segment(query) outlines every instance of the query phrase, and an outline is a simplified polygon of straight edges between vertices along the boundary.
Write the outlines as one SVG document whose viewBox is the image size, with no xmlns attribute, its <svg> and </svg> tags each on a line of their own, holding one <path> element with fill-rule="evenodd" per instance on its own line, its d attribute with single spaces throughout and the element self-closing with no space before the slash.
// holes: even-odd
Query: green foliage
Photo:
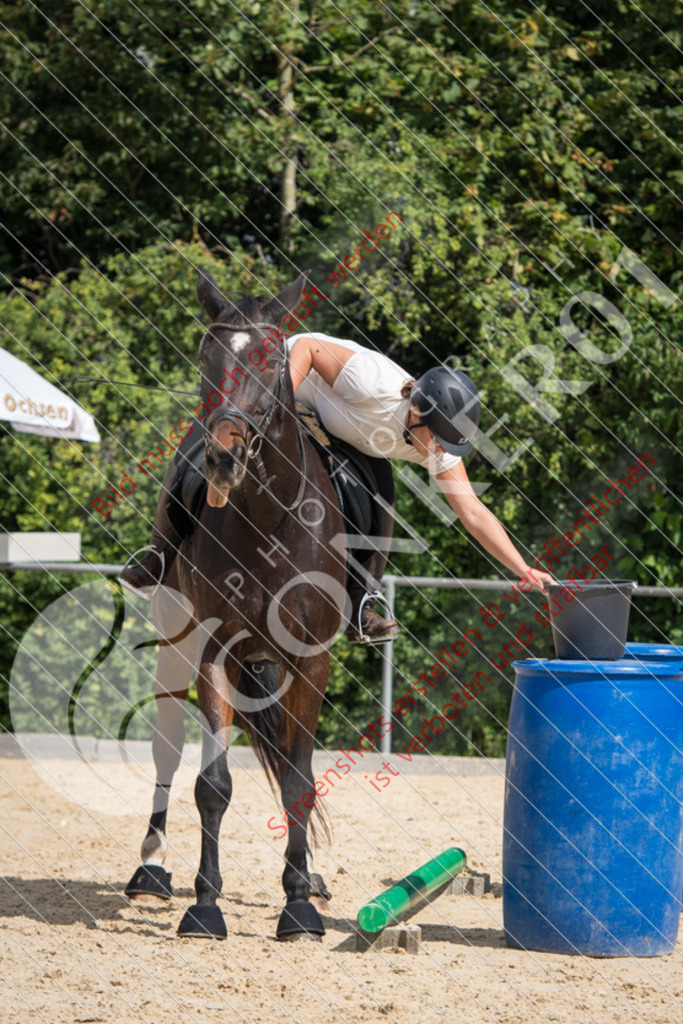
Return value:
<svg viewBox="0 0 683 1024">
<path fill-rule="evenodd" d="M 171 450 L 162 443 L 183 416 L 189 416 L 198 401 L 164 392 L 75 382 L 78 375 L 92 375 L 191 391 L 199 389 L 198 344 L 202 331 L 195 292 L 198 266 L 217 274 L 230 294 L 250 289 L 254 264 L 246 256 L 230 271 L 201 245 L 156 243 L 131 256 L 121 255 L 107 258 L 101 271 L 86 269 L 73 281 L 61 274 L 50 284 L 34 285 L 31 300 L 21 291 L 0 301 L 0 345 L 28 363 L 93 413 L 102 437 L 99 446 L 16 433 L 4 425 L 0 459 L 5 495 L 2 505 L 2 530 L 80 531 L 84 558 L 90 562 L 119 563 L 147 541 L 166 464 L 138 467 L 151 450 Z M 4 611 L 0 650 L 5 677 L 10 671 L 16 643 L 39 612 L 79 578 L 61 575 L 55 580 L 33 573 L 10 573 L 0 581 Z M 110 507 L 93 505 L 92 501 L 120 483 L 124 472 L 136 486 L 130 497 Z M 275 269 L 270 273 L 271 289 L 280 287 Z"/>
<path fill-rule="evenodd" d="M 340 9 L 315 3 L 268 4 L 195 0 L 186 6 L 152 0 L 140 9 L 116 0 L 88 0 L 88 4 L 8 7 L 0 42 L 7 79 L 0 100 L 4 132 L 0 153 L 13 174 L 0 180 L 6 234 L 0 269 L 18 288 L 0 309 L 6 347 L 56 381 L 94 413 L 104 438 L 98 447 L 5 433 L 0 460 L 5 480 L 4 528 L 81 530 L 86 558 L 114 562 L 146 540 L 161 475 L 136 478 L 135 493 L 106 520 L 89 503 L 158 444 L 192 404 L 161 393 L 72 385 L 72 377 L 85 372 L 193 390 L 197 383 L 195 265 L 209 266 L 228 293 L 273 291 L 294 276 L 285 251 L 319 283 L 393 210 L 403 222 L 330 296 L 307 325 L 374 345 L 417 375 L 438 360 L 467 368 L 483 393 L 482 427 L 506 455 L 528 446 L 504 472 L 479 453 L 468 459 L 468 471 L 523 552 L 536 554 L 550 534 L 571 530 L 592 494 L 601 495 L 646 453 L 656 463 L 554 569 L 583 565 L 607 542 L 613 558 L 610 574 L 680 586 L 681 498 L 675 457 L 681 446 L 679 337 L 683 326 L 681 302 L 665 308 L 621 263 L 625 244 L 674 292 L 681 286 L 680 252 L 671 240 L 681 218 L 679 17 L 672 4 L 654 0 L 646 18 L 624 2 L 594 7 L 555 1 L 524 10 L 502 1 L 380 5 L 352 0 Z M 439 644 L 481 624 L 482 593 L 399 589 L 397 611 L 404 630 L 394 652 L 397 670 L 409 682 L 428 669 Z M 379 715 L 381 656 L 337 642 L 320 735 L 323 743 L 347 745 Z M 428 553 L 393 555 L 389 571 L 418 575 L 499 576 L 500 570 L 458 525 L 447 527 L 400 482 L 398 510 L 429 543 Z M 501 753 L 513 672 L 491 670 L 491 682 L 433 750 Z M 7 671 L 15 641 L 61 587 L 29 573 L 0 580 L 5 610 L 0 648 Z M 635 598 L 630 638 L 682 640 L 677 601 Z M 591 291 L 613 303 L 633 332 L 626 353 L 609 362 L 622 343 L 624 323 L 579 300 L 571 304 L 571 320 L 608 360 L 589 362 L 560 329 L 571 299 Z M 480 648 L 454 670 L 460 686 L 470 681 L 520 629 L 514 620 L 482 633 Z M 296 216 L 286 225 L 281 218 L 283 169 L 296 159 Z M 536 598 L 519 608 L 519 621 L 535 633 L 531 654 L 550 654 L 549 636 L 535 627 Z M 428 704 L 395 726 L 396 743 L 418 729 Z M 292 113 L 282 106 L 283 66 L 293 67 Z M 576 382 L 570 391 L 546 389 L 555 379 Z M 434 705 L 454 680 L 435 686 Z"/>
</svg>

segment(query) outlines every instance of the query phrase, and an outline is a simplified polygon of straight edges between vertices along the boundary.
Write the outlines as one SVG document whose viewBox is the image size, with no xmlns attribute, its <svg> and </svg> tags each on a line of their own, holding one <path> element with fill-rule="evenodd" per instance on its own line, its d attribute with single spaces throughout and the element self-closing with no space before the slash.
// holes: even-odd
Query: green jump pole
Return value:
<svg viewBox="0 0 683 1024">
<path fill-rule="evenodd" d="M 360 909 L 357 918 L 358 924 L 363 933 L 376 934 L 380 932 L 413 906 L 422 898 L 427 896 L 461 871 L 466 865 L 466 853 L 458 848 L 449 848 L 376 897 Z"/>
</svg>

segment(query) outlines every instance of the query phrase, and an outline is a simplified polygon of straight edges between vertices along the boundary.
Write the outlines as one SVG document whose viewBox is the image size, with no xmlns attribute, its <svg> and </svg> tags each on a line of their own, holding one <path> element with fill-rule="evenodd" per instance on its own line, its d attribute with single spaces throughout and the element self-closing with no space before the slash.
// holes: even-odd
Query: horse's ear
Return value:
<svg viewBox="0 0 683 1024">
<path fill-rule="evenodd" d="M 200 269 L 197 286 L 197 295 L 199 303 L 209 316 L 212 322 L 216 322 L 219 318 L 231 305 L 223 296 L 215 282 L 211 274 L 207 271 Z"/>
<path fill-rule="evenodd" d="M 304 286 L 306 282 L 306 273 L 302 273 L 293 283 L 288 286 L 277 296 L 266 304 L 262 309 L 262 313 L 265 319 L 278 323 L 286 316 L 290 314 L 294 307 L 299 303 Z"/>
</svg>

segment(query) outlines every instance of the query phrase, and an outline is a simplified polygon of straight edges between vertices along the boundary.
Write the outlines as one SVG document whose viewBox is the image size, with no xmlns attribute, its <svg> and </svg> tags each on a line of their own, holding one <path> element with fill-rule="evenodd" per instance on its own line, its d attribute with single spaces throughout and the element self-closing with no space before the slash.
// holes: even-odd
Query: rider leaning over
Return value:
<svg viewBox="0 0 683 1024">
<path fill-rule="evenodd" d="M 472 438 L 478 424 L 480 407 L 477 388 L 465 373 L 440 366 L 428 371 L 416 381 L 410 380 L 402 368 L 386 356 L 348 340 L 331 337 L 321 333 L 304 333 L 287 338 L 291 377 L 296 399 L 316 412 L 325 430 L 369 456 L 405 460 L 423 465 L 432 476 L 467 531 L 491 555 L 518 577 L 524 577 L 543 594 L 553 577 L 528 565 L 494 514 L 476 497 L 462 459 L 473 450 Z M 155 519 L 151 549 L 141 561 L 124 569 L 120 580 L 134 589 L 158 584 L 168 571 L 178 540 L 160 508 Z M 384 642 L 398 633 L 397 623 L 381 618 L 368 603 L 363 606 L 362 627 L 366 641 Z M 161 561 L 159 551 L 167 556 Z"/>
</svg>

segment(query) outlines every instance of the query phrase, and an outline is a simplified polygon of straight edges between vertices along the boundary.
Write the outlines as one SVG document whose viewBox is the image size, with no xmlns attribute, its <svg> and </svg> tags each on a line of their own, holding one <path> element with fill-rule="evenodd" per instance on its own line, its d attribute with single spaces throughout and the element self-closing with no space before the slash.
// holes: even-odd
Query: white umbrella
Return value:
<svg viewBox="0 0 683 1024">
<path fill-rule="evenodd" d="M 15 430 L 44 436 L 75 439 L 98 443 L 101 439 L 92 416 L 56 387 L 42 378 L 35 370 L 5 350 L 0 349 L 0 419 L 9 420 Z"/>
</svg>

